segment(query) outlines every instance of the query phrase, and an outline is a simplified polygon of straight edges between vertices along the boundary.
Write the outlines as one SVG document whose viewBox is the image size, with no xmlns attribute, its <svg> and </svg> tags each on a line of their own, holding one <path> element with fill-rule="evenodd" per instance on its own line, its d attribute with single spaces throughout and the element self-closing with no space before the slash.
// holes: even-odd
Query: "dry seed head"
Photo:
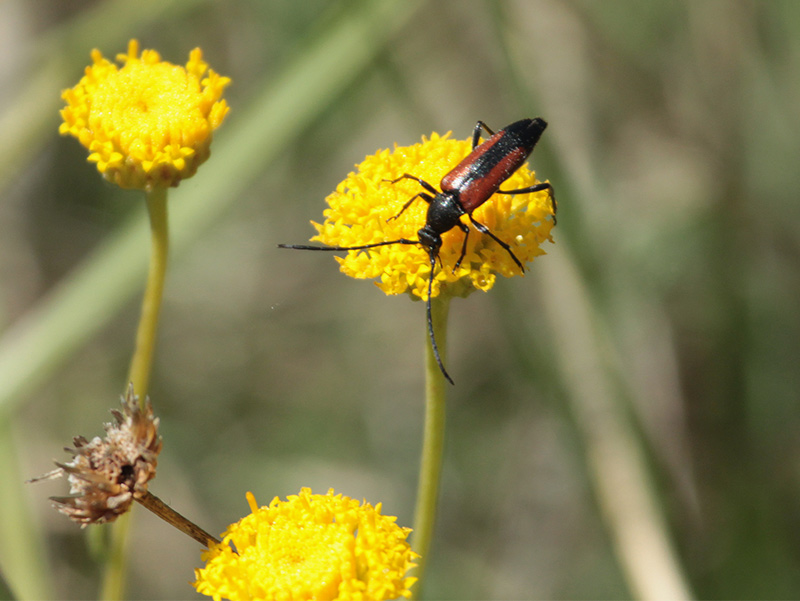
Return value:
<svg viewBox="0 0 800 601">
<path fill-rule="evenodd" d="M 106 438 L 95 437 L 91 442 L 81 436 L 74 438 L 74 448 L 66 448 L 73 456 L 73 460 L 64 464 L 56 462 L 58 469 L 43 478 L 66 475 L 70 484 L 70 495 L 63 497 L 50 497 L 57 509 L 84 527 L 89 524 L 97 524 L 113 521 L 128 510 L 133 501 L 142 497 L 147 491 L 148 482 L 156 475 L 157 457 L 162 447 L 162 441 L 158 433 L 159 419 L 155 417 L 148 397 L 142 407 L 131 385 L 122 400 L 122 411 L 112 410 L 116 423 L 105 424 Z"/>
</svg>

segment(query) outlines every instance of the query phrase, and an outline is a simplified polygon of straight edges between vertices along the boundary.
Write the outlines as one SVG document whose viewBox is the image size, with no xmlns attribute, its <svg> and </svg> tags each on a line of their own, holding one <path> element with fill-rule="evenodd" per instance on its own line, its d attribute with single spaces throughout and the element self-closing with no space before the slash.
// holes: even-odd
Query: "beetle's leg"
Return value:
<svg viewBox="0 0 800 601">
<path fill-rule="evenodd" d="M 433 186 L 424 180 L 416 176 L 406 173 L 401 176 L 393 180 L 383 180 L 393 184 L 394 184 L 404 179 L 411 179 L 418 182 L 421 185 L 429 192 L 433 194 L 438 194 L 438 190 Z"/>
<path fill-rule="evenodd" d="M 404 205 L 400 211 L 395 215 L 387 219 L 387 222 L 398 218 L 417 198 L 421 198 L 429 204 L 432 202 L 433 198 L 429 194 L 421 192 L 414 196 L 408 201 Z"/>
<path fill-rule="evenodd" d="M 480 135 L 481 129 L 484 129 L 491 137 L 495 132 L 490 129 L 485 123 L 479 120 L 477 122 L 473 133 L 472 146 L 473 149 L 478 146 Z"/>
<path fill-rule="evenodd" d="M 472 223 L 478 231 L 489 236 L 503 248 L 507 251 L 516 264 L 520 267 L 521 271 L 525 271 L 524 267 L 517 257 L 515 255 L 508 244 L 499 239 L 495 234 L 493 234 L 489 228 L 473 219 L 471 213 L 469 216 Z"/>
<path fill-rule="evenodd" d="M 504 194 L 523 194 L 536 192 L 544 190 L 548 190 L 553 211 L 554 223 L 557 223 L 555 216 L 557 212 L 557 202 L 556 202 L 554 189 L 550 183 L 540 183 L 533 186 L 526 188 L 515 190 L 498 190 L 497 193 Z"/>
<path fill-rule="evenodd" d="M 459 258 L 455 264 L 452 271 L 454 274 L 460 266 L 465 256 L 467 249 L 467 244 L 469 231 L 469 227 L 459 221 L 457 225 L 465 234 L 463 243 L 461 251 Z"/>
<path fill-rule="evenodd" d="M 383 180 L 393 184 L 394 184 L 404 179 L 411 179 L 418 182 L 426 190 L 434 195 L 439 194 L 435 187 L 420 178 L 407 173 L 406 173 L 394 180 Z M 390 221 L 399 217 L 417 198 L 421 198 L 429 204 L 433 201 L 433 197 L 424 192 L 420 192 L 407 201 L 399 212 L 395 215 L 386 220 Z"/>
</svg>

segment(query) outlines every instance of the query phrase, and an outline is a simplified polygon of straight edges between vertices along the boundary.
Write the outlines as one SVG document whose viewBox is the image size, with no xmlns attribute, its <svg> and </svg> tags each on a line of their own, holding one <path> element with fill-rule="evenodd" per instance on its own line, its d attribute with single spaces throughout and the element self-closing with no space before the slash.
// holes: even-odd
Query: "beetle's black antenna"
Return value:
<svg viewBox="0 0 800 601">
<path fill-rule="evenodd" d="M 430 258 L 431 270 L 429 278 L 428 293 L 426 304 L 427 320 L 428 330 L 433 353 L 435 359 L 442 373 L 452 386 L 455 383 L 446 370 L 441 359 L 435 337 L 432 319 L 432 305 L 431 301 L 432 285 L 434 277 L 434 272 L 437 253 L 430 252 Z"/>
<path fill-rule="evenodd" d="M 281 248 L 303 250 L 334 251 L 360 250 L 378 247 L 387 245 L 396 244 L 414 245 L 419 244 L 419 240 L 398 239 L 398 240 L 375 243 L 364 245 L 347 247 L 337 246 L 322 246 L 300 245 L 278 244 L 277 246 Z"/>
</svg>

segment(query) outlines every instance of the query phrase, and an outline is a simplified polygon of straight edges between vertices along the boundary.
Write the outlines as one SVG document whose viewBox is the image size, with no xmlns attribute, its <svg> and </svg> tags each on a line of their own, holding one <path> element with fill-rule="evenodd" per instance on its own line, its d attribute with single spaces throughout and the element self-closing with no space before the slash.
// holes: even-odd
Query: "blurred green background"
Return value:
<svg viewBox="0 0 800 601">
<path fill-rule="evenodd" d="M 800 4 L 793 2 L 480 1 L 70 1 L 0 2 L 0 324 L 1 564 L 6 584 L 22 597 L 95 598 L 99 574 L 86 533 L 50 507 L 46 497 L 66 493 L 65 481 L 23 486 L 22 480 L 47 472 L 74 435 L 99 436 L 125 385 L 149 247 L 142 195 L 103 183 L 76 140 L 58 137 L 60 90 L 76 84 L 95 46 L 109 58 L 125 51 L 131 36 L 180 65 L 198 45 L 213 69 L 234 79 L 227 96 L 232 109 L 199 173 L 171 194 L 173 247 L 151 391 L 165 444 L 151 491 L 214 534 L 247 513 L 246 490 L 264 504 L 308 486 L 378 503 L 405 526 L 412 522 L 423 413 L 424 306 L 341 276 L 332 256 L 277 250 L 276 243 L 304 243 L 322 214 L 325 197 L 365 155 L 439 131 L 466 138 L 479 118 L 495 128 L 524 117 L 543 116 L 550 124 L 530 161 L 538 176 L 553 182 L 560 202 L 555 241 L 524 277 L 499 281 L 494 290 L 452 303 L 447 366 L 452 376 L 441 505 L 425 596 L 440 599 L 555 599 L 652 597 L 665 581 L 682 582 L 686 593 L 703 599 L 800 597 L 800 204 Z M 130 599 L 200 598 L 188 584 L 200 562 L 198 544 L 137 508 L 131 545 Z"/>
</svg>

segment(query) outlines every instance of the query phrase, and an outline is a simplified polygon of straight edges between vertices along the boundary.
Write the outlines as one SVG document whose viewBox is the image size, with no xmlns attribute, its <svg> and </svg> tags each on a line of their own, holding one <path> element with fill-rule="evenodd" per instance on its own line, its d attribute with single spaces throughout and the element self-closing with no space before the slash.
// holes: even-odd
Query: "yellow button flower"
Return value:
<svg viewBox="0 0 800 601">
<path fill-rule="evenodd" d="M 416 241 L 418 231 L 425 223 L 428 204 L 419 198 L 396 219 L 392 219 L 409 199 L 423 190 L 419 183 L 406 179 L 393 184 L 388 181 L 409 173 L 438 187 L 439 181 L 472 151 L 470 140 L 455 140 L 433 133 L 430 138 L 409 147 L 395 147 L 394 151 L 384 150 L 366 158 L 327 198 L 328 208 L 324 211 L 325 221 L 321 224 L 312 222 L 318 233 L 312 240 L 331 246 L 356 246 L 404 238 Z M 461 221 L 470 227 L 467 255 L 454 274 L 453 268 L 461 253 L 464 234 L 458 227 L 442 235 L 443 244 L 439 252 L 442 268 L 436 267 L 431 296 L 436 297 L 445 289 L 450 296 L 465 296 L 476 289 L 487 291 L 493 287 L 497 273 L 507 277 L 522 273 L 509 254 L 491 238 L 476 231 L 465 215 Z M 552 242 L 551 231 L 554 224 L 554 205 L 547 190 L 529 194 L 513 195 L 496 194 L 473 212 L 473 217 L 509 245 L 523 265 L 545 252 L 539 247 L 546 239 Z M 342 272 L 354 278 L 377 279 L 376 285 L 387 294 L 409 293 L 414 297 L 426 299 L 430 267 L 428 249 L 417 245 L 394 244 L 361 251 L 349 251 L 346 257 L 336 257 Z M 503 185 L 504 189 L 523 189 L 537 184 L 535 173 L 524 164 Z"/>
<path fill-rule="evenodd" d="M 121 68 L 109 61 L 96 48 L 91 54 L 93 61 L 78 85 L 61 93 L 68 106 L 60 111 L 63 121 L 59 130 L 61 134 L 75 136 L 90 152 L 88 160 L 95 163 L 102 176 L 124 188 L 151 189 L 158 186 L 176 186 L 182 178 L 190 177 L 209 156 L 213 130 L 221 124 L 229 108 L 222 95 L 230 80 L 215 73 L 202 59 L 202 52 L 198 47 L 191 52 L 185 68 L 164 62 L 156 50 L 144 50 L 139 57 L 139 43 L 135 40 L 130 40 L 127 54 L 117 55 Z"/>
<path fill-rule="evenodd" d="M 215 599 L 246 600 L 384 600 L 410 596 L 410 588 L 417 579 L 405 576 L 416 556 L 406 541 L 410 529 L 397 526 L 394 517 L 381 515 L 381 505 L 372 506 L 329 491 L 326 495 L 313 494 L 309 488 L 303 488 L 298 495 L 289 496 L 285 502 L 275 497 L 268 507 L 258 507 L 251 492 L 246 494 L 252 513 L 227 529 L 221 544 L 212 544 L 202 557 L 207 567 L 196 570 L 195 589 Z"/>
</svg>

